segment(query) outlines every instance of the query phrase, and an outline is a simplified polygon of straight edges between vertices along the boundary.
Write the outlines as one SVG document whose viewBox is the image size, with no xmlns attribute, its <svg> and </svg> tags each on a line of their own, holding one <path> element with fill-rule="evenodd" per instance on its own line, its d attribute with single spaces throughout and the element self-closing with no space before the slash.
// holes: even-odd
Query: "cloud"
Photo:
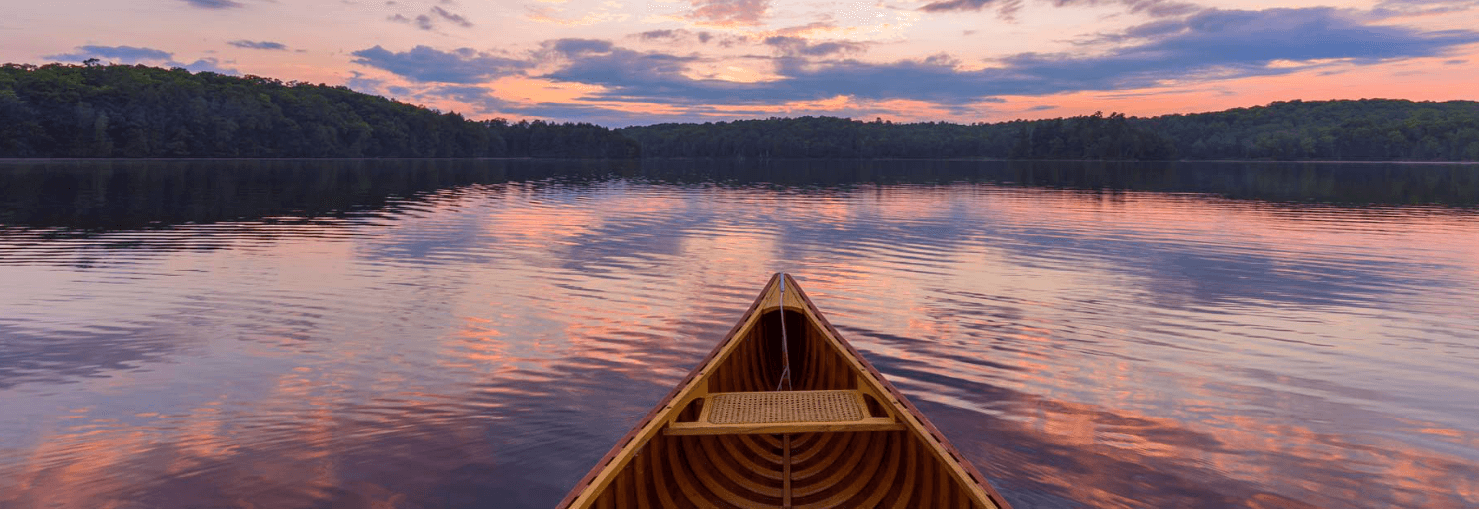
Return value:
<svg viewBox="0 0 1479 510">
<path fill-rule="evenodd" d="M 1059 108 L 1055 105 L 1037 105 L 1026 109 L 1026 111 L 1042 111 L 1054 109 Z"/>
<path fill-rule="evenodd" d="M 414 18 L 409 18 L 401 14 L 397 14 L 387 17 L 387 20 L 400 23 L 412 24 L 423 30 L 431 30 L 435 27 L 429 15 L 419 15 Z"/>
<path fill-rule="evenodd" d="M 882 115 L 893 117 L 910 115 L 913 110 L 900 111 L 898 105 L 867 101 L 849 101 L 841 97 L 844 103 L 840 108 L 836 105 L 816 102 L 787 104 L 759 103 L 750 108 L 728 104 L 667 104 L 658 112 L 635 112 L 622 102 L 610 103 L 565 102 L 512 103 L 496 98 L 493 90 L 478 86 L 442 86 L 425 90 L 414 97 L 422 101 L 435 97 L 452 99 L 472 107 L 473 111 L 485 115 L 511 115 L 563 121 L 588 122 L 608 126 L 626 126 L 664 122 L 700 122 L 747 117 L 757 118 L 778 115 L 829 115 L 861 118 Z M 979 105 L 940 107 L 959 115 L 981 114 Z M 390 91 L 405 96 L 408 90 Z M 987 102 L 1004 102 L 997 98 Z"/>
<path fill-rule="evenodd" d="M 603 125 L 619 125 L 635 117 L 650 117 L 642 114 L 636 114 L 621 108 L 614 108 L 590 104 L 555 102 L 541 102 L 525 104 L 513 103 L 498 98 L 492 89 L 478 86 L 457 85 L 435 87 L 423 91 L 415 96 L 419 99 L 433 97 L 449 99 L 471 106 L 476 114 L 486 115 L 507 114 L 563 121 L 585 122 Z M 402 90 L 402 96 L 410 91 Z M 653 118 L 663 118 L 663 116 L 653 116 Z"/>
<path fill-rule="evenodd" d="M 432 13 L 447 21 L 448 21 L 463 27 L 472 27 L 474 23 L 472 23 L 464 17 L 460 15 L 452 13 L 439 6 L 434 6 L 431 10 Z M 451 3 L 445 1 L 442 3 Z"/>
<path fill-rule="evenodd" d="M 1117 41 L 1139 41 L 1102 55 L 1081 57 L 1059 54 L 1024 53 L 998 60 L 1001 67 L 941 78 L 944 88 L 975 86 L 987 94 L 1039 95 L 1080 90 L 1116 90 L 1153 87 L 1168 81 L 1202 81 L 1288 73 L 1338 63 L 1372 63 L 1385 60 L 1443 55 L 1458 45 L 1479 42 L 1479 32 L 1460 30 L 1429 32 L 1394 25 L 1367 25 L 1359 12 L 1320 7 L 1316 8 L 1251 11 L 1208 9 L 1183 19 L 1157 20 L 1105 37 Z"/>
<path fill-rule="evenodd" d="M 585 122 L 608 126 L 625 125 L 630 125 L 630 119 L 652 117 L 648 115 L 632 113 L 624 110 L 585 104 L 571 103 L 538 103 L 527 105 L 507 105 L 501 111 L 514 114 L 552 120 L 556 122 Z M 672 117 L 664 115 L 655 117 L 667 119 Z"/>
<path fill-rule="evenodd" d="M 351 71 L 352 76 L 346 80 L 345 86 L 356 91 L 368 94 L 379 94 L 380 89 L 383 84 L 383 80 L 368 78 L 362 73 L 355 71 Z"/>
<path fill-rule="evenodd" d="M 1129 12 L 1137 14 L 1145 14 L 1155 17 L 1164 17 L 1190 14 L 1203 8 L 1195 4 L 1174 0 L 1052 0 L 1052 4 L 1057 7 L 1095 6 L 1104 5 L 1122 5 L 1128 7 Z M 937 0 L 921 7 L 917 10 L 931 13 L 969 11 L 979 11 L 993 7 L 997 9 L 1000 18 L 1012 21 L 1023 6 L 1023 0 Z"/>
<path fill-rule="evenodd" d="M 686 30 L 678 29 L 664 29 L 660 30 L 655 30 L 634 34 L 637 38 L 648 41 L 655 40 L 675 40 L 679 38 L 681 33 L 686 33 Z"/>
<path fill-rule="evenodd" d="M 1129 13 L 1140 14 L 1145 14 L 1155 17 L 1164 17 L 1185 15 L 1204 9 L 1199 5 L 1176 0 L 1052 0 L 1054 5 L 1058 7 L 1094 6 L 1105 5 L 1122 5 L 1129 8 Z"/>
<path fill-rule="evenodd" d="M 770 0 L 691 0 L 692 10 L 688 13 L 687 17 L 700 23 L 721 26 L 749 26 L 760 25 L 770 5 Z"/>
<path fill-rule="evenodd" d="M 653 30 L 631 35 L 645 42 L 655 42 L 676 44 L 681 43 L 691 43 L 696 40 L 699 44 L 706 44 L 715 39 L 714 35 L 706 31 L 695 32 L 683 29 L 664 29 L 660 30 Z"/>
<path fill-rule="evenodd" d="M 389 21 L 413 25 L 420 29 L 429 31 L 435 29 L 438 21 L 446 21 L 465 28 L 472 27 L 473 23 L 463 16 L 449 11 L 439 6 L 433 6 L 427 13 L 410 18 L 401 14 L 397 14 L 387 17 Z"/>
<path fill-rule="evenodd" d="M 983 97 L 995 95 L 990 86 L 994 80 L 985 74 L 957 71 L 954 60 L 944 55 L 936 55 L 918 60 L 903 60 L 890 63 L 868 63 L 850 59 L 833 63 L 813 65 L 799 59 L 782 59 L 778 61 L 777 73 L 786 78 L 778 82 L 772 82 L 772 86 L 785 88 L 798 99 L 817 99 L 841 95 L 873 100 L 892 99 L 913 99 L 949 104 L 956 104 L 976 101 Z"/>
<path fill-rule="evenodd" d="M 832 31 L 842 29 L 835 22 L 828 20 L 810 22 L 804 25 L 784 27 L 774 31 L 775 35 L 790 36 L 804 36 Z"/>
<path fill-rule="evenodd" d="M 1225 88 L 1219 87 L 1196 87 L 1192 88 L 1182 88 L 1127 92 L 1114 92 L 1097 94 L 1093 97 L 1100 99 L 1118 100 L 1122 99 L 1155 97 L 1170 95 L 1182 95 L 1192 93 L 1203 93 L 1214 94 L 1224 96 L 1234 95 L 1236 93 Z"/>
<path fill-rule="evenodd" d="M 518 74 L 531 65 L 529 62 L 497 56 L 467 48 L 462 48 L 446 52 L 419 45 L 406 52 L 392 52 L 378 46 L 353 52 L 354 63 L 384 70 L 418 82 L 433 82 L 467 84 L 477 83 L 508 75 Z"/>
<path fill-rule="evenodd" d="M 1479 7 L 1479 0 L 1384 0 L 1376 5 L 1372 11 L 1373 16 L 1380 17 L 1388 17 L 1435 14 L 1466 11 Z"/>
<path fill-rule="evenodd" d="M 683 56 L 657 52 L 640 52 L 612 46 L 608 52 L 591 52 L 567 55 L 568 65 L 541 77 L 547 79 L 601 85 L 606 89 L 585 99 L 630 102 L 650 102 L 674 105 L 721 104 L 771 104 L 782 102 L 824 99 L 842 95 L 871 99 L 902 98 L 926 98 L 944 101 L 960 101 L 979 95 L 974 88 L 955 87 L 940 90 L 932 80 L 947 80 L 957 77 L 952 63 L 939 56 L 917 61 L 903 61 L 892 64 L 869 64 L 851 60 L 826 64 L 817 64 L 801 57 L 777 57 L 772 60 L 783 79 L 769 82 L 744 83 L 688 77 L 688 65 L 705 60 L 696 56 Z M 931 83 L 930 87 L 921 87 L 920 83 Z"/>
<path fill-rule="evenodd" d="M 998 16 L 1004 19 L 1014 19 L 1016 13 L 1022 8 L 1023 0 L 940 0 L 921 6 L 919 10 L 932 13 L 958 11 L 980 11 L 988 7 L 995 7 L 998 12 Z"/>
<path fill-rule="evenodd" d="M 498 111 L 506 107 L 507 103 L 493 95 L 493 90 L 484 87 L 467 85 L 453 85 L 436 87 L 423 93 L 449 98 L 470 105 L 484 113 Z"/>
<path fill-rule="evenodd" d="M 944 0 L 929 3 L 919 8 L 919 10 L 930 12 L 961 11 L 968 10 L 973 11 L 977 11 L 981 10 L 988 5 L 998 0 Z"/>
<path fill-rule="evenodd" d="M 1429 32 L 1402 26 L 1366 24 L 1358 12 L 1322 7 L 1313 8 L 1252 11 L 1208 9 L 1183 19 L 1155 21 L 1130 28 L 1114 37 L 1126 40 L 1145 40 L 1142 44 L 1126 47 L 1100 57 L 1076 58 L 1028 53 L 1002 60 L 1013 67 L 1031 71 L 1041 76 L 1067 77 L 1066 72 L 1086 73 L 1090 76 L 1105 77 L 1159 73 L 1162 78 L 1180 78 L 1188 72 L 1218 68 L 1235 74 L 1261 74 L 1267 65 L 1275 61 L 1308 61 L 1326 59 L 1343 59 L 1359 62 L 1438 55 L 1457 45 L 1479 41 L 1479 32 L 1460 30 Z"/>
<path fill-rule="evenodd" d="M 784 55 L 793 56 L 824 56 L 838 54 L 860 53 L 866 50 L 866 44 L 845 41 L 811 44 L 805 38 L 785 36 L 775 36 L 764 39 L 764 44 L 771 46 Z"/>
<path fill-rule="evenodd" d="M 613 47 L 613 43 L 603 40 L 589 39 L 567 38 L 546 42 L 546 46 L 557 52 L 566 56 L 579 55 L 589 53 L 609 53 Z"/>
<path fill-rule="evenodd" d="M 165 61 L 173 57 L 172 53 L 146 47 L 85 45 L 77 47 L 74 53 L 52 55 L 43 57 L 49 60 L 62 61 L 83 61 L 90 58 L 97 58 L 125 64 L 132 64 L 144 61 Z"/>
<path fill-rule="evenodd" d="M 228 42 L 228 44 L 236 47 L 250 49 L 277 50 L 286 50 L 287 48 L 284 44 L 276 42 L 266 41 L 237 40 Z"/>
<path fill-rule="evenodd" d="M 120 64 L 131 64 L 144 63 L 172 68 L 184 68 L 194 72 L 208 71 L 221 74 L 238 75 L 239 71 L 235 69 L 221 66 L 221 61 L 215 58 L 202 58 L 190 63 L 184 63 L 173 60 L 173 53 L 147 47 L 87 45 L 78 47 L 74 53 L 53 55 L 42 57 L 50 60 L 79 62 L 94 58 Z"/>
<path fill-rule="evenodd" d="M 184 2 L 195 7 L 211 9 L 221 9 L 242 7 L 244 4 L 231 0 L 181 0 Z"/>
<path fill-rule="evenodd" d="M 690 93 L 688 82 L 695 81 L 683 75 L 689 63 L 701 60 L 695 56 L 680 56 L 657 52 L 641 52 L 617 47 L 606 41 L 583 39 L 563 39 L 544 43 L 546 47 L 562 57 L 565 65 L 561 68 L 542 77 L 549 79 L 626 88 L 630 87 L 642 90 L 643 94 Z"/>
<path fill-rule="evenodd" d="M 1100 37 L 1111 49 L 1092 54 L 1022 53 L 991 61 L 992 66 L 978 70 L 948 54 L 884 62 L 865 62 L 854 55 L 867 49 L 867 43 L 816 40 L 785 34 L 751 40 L 776 51 L 772 56 L 748 55 L 746 61 L 770 66 L 766 81 L 738 82 L 704 77 L 696 71 L 717 61 L 688 51 L 648 51 L 626 48 L 609 40 L 572 38 L 543 41 L 539 49 L 519 58 L 465 48 L 445 51 L 423 46 L 396 53 L 378 46 L 354 52 L 355 62 L 433 86 L 412 90 L 383 88 L 400 97 L 438 97 L 452 99 L 479 111 L 563 119 L 586 119 L 610 125 L 642 120 L 703 119 L 750 110 L 775 112 L 776 105 L 799 105 L 788 114 L 807 108 L 847 108 L 899 108 L 894 100 L 919 101 L 952 111 L 978 109 L 1012 96 L 1038 96 L 1081 91 L 1152 93 L 1174 83 L 1180 91 L 1189 83 L 1215 85 L 1222 80 L 1314 70 L 1320 71 L 1409 58 L 1448 57 L 1457 46 L 1479 42 L 1479 32 L 1468 30 L 1425 31 L 1417 27 L 1376 23 L 1371 11 L 1325 8 L 1249 10 L 1206 9 L 1187 16 L 1157 19 Z M 578 99 L 564 103 L 518 104 L 499 99 L 486 83 L 502 76 L 527 74 L 537 67 L 544 71 L 530 78 L 595 86 Z M 693 45 L 698 39 L 695 30 L 651 30 L 627 36 L 627 41 Z M 622 106 L 637 103 L 663 104 L 662 113 L 625 113 Z"/>
<path fill-rule="evenodd" d="M 880 63 L 849 59 L 819 63 L 807 58 L 805 41 L 776 39 L 770 44 L 794 50 L 769 59 L 777 79 L 752 84 L 690 77 L 689 66 L 705 59 L 658 52 L 639 52 L 600 42 L 565 43 L 591 51 L 565 53 L 566 65 L 542 76 L 547 79 L 601 85 L 604 90 L 590 94 L 586 100 L 656 103 L 674 105 L 715 104 L 770 104 L 847 96 L 862 100 L 911 99 L 950 105 L 977 103 L 985 98 L 1014 95 L 1036 96 L 1077 91 L 1106 91 L 1155 88 L 1174 82 L 1207 82 L 1253 76 L 1282 74 L 1334 65 L 1366 64 L 1397 59 L 1446 55 L 1456 46 L 1479 42 L 1479 32 L 1467 30 L 1425 31 L 1410 27 L 1366 23 L 1370 18 L 1359 11 L 1324 8 L 1256 10 L 1252 11 L 1209 9 L 1184 18 L 1152 21 L 1109 36 L 1125 44 L 1106 53 L 1090 56 L 1024 53 L 996 60 L 995 66 L 977 70 L 962 70 L 959 62 L 947 55 Z"/>
<path fill-rule="evenodd" d="M 227 75 L 240 75 L 240 72 L 234 68 L 222 67 L 219 60 L 214 58 L 203 58 L 189 64 L 171 61 L 164 64 L 172 68 L 183 68 L 193 72 L 210 72 Z"/>
</svg>

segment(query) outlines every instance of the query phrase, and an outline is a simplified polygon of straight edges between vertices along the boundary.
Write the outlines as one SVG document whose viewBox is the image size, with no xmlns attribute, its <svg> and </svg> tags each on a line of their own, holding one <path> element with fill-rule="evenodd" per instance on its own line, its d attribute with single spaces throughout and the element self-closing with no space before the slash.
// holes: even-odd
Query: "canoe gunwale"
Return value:
<svg viewBox="0 0 1479 510">
<path fill-rule="evenodd" d="M 793 293 L 800 298 L 801 303 L 785 302 L 784 309 L 802 313 L 823 329 L 847 355 L 851 357 L 890 398 L 897 407 L 904 410 L 922 430 L 917 431 L 927 433 L 941 452 L 947 454 L 974 487 L 979 489 L 991 504 L 999 508 L 1012 508 L 974 467 L 946 438 L 929 419 L 851 345 L 821 313 L 792 277 L 783 273 L 774 273 L 752 304 L 718 344 L 664 397 L 590 469 L 560 502 L 556 508 L 570 508 L 626 449 L 663 413 L 677 405 L 687 403 L 676 401 L 689 387 L 734 341 L 736 337 L 750 325 L 751 319 L 782 307 L 768 299 L 780 278 L 792 292 L 776 290 L 777 293 Z M 905 417 L 899 415 L 901 425 Z M 859 379 L 859 389 L 864 386 Z"/>
<path fill-rule="evenodd" d="M 672 402 L 713 361 L 748 323 L 760 308 L 767 294 L 781 273 L 776 273 L 761 291 L 752 304 L 720 342 L 664 397 L 624 436 L 620 439 L 572 489 L 555 508 L 568 508 L 594 480 L 641 431 L 667 407 L 662 404 Z"/>
<path fill-rule="evenodd" d="M 863 368 L 868 371 L 881 386 L 894 397 L 895 401 L 915 418 L 951 456 L 962 468 L 975 484 L 982 489 L 998 508 L 1007 509 L 1012 508 L 1006 501 L 987 481 L 985 477 L 978 472 L 971 462 L 967 459 L 955 448 L 929 419 L 848 342 L 844 338 L 828 320 L 818 312 L 814 313 L 814 317 Z M 807 308 L 816 312 L 816 306 L 804 292 L 800 292 L 798 286 L 798 293 L 805 303 Z M 790 275 L 785 275 L 786 279 L 791 279 Z"/>
</svg>

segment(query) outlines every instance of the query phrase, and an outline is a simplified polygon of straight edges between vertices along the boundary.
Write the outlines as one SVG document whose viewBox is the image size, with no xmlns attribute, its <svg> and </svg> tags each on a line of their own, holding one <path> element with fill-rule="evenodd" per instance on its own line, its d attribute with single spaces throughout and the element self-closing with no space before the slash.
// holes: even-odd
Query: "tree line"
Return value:
<svg viewBox="0 0 1479 510">
<path fill-rule="evenodd" d="M 336 86 L 142 66 L 7 64 L 0 68 L 0 157 L 558 157 L 581 158 L 677 157 L 744 158 L 960 158 L 1142 160 L 1209 159 L 1479 161 L 1479 103 L 1470 101 L 1424 102 L 1393 100 L 1292 101 L 1216 112 L 1139 118 L 1117 113 L 1035 120 L 964 124 L 940 122 L 896 123 L 879 119 L 869 122 L 831 117 L 776 118 L 705 123 L 666 123 L 615 130 L 587 123 L 512 122 L 502 119 L 477 121 Z"/>
<path fill-rule="evenodd" d="M 967 125 L 939 122 L 899 123 L 878 119 L 870 123 L 830 117 L 777 118 L 699 124 L 673 123 L 621 129 L 622 133 L 640 142 L 644 155 L 679 157 L 838 158 L 961 158 L 1171 160 L 1176 152 L 1170 140 L 1128 121 L 1122 114 L 1096 115 L 1042 120 Z"/>
<path fill-rule="evenodd" d="M 0 157 L 215 157 L 236 158 L 323 157 L 638 157 L 637 142 L 604 127 L 584 123 L 510 122 L 503 120 L 471 121 L 454 112 L 445 113 L 353 91 L 345 87 L 278 80 L 254 76 L 236 77 L 207 72 L 124 65 L 101 65 L 91 62 L 80 66 L 56 64 L 41 66 L 10 64 L 0 67 Z"/>
<path fill-rule="evenodd" d="M 1479 101 L 1418 102 L 1402 100 L 1368 99 L 1364 100 L 1276 102 L 1266 106 L 1234 109 L 1210 113 L 1168 115 L 1138 120 L 1139 124 L 1172 140 L 1182 158 L 1195 159 L 1358 160 L 1473 161 L 1479 161 Z"/>
<path fill-rule="evenodd" d="M 1360 100 L 1275 102 L 1269 105 L 1207 113 L 1138 118 L 1117 114 L 973 124 L 865 122 L 826 117 L 777 118 L 709 123 L 671 123 L 621 129 L 621 133 L 637 140 L 647 156 L 778 158 L 962 158 L 1140 160 L 1200 159 L 1205 160 L 1346 160 L 1479 161 L 1479 103 L 1470 101 L 1428 102 L 1372 99 Z"/>
</svg>

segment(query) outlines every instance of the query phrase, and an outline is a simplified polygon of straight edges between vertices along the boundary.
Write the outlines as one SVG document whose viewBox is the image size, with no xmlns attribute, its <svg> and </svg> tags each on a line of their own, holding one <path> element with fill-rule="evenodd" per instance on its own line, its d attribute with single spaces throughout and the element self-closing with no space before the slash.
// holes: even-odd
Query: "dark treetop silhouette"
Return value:
<svg viewBox="0 0 1479 510">
<path fill-rule="evenodd" d="M 1130 160 L 1219 159 L 1479 161 L 1479 103 L 1464 101 L 1438 103 L 1385 100 L 1288 102 L 1209 113 L 1139 118 L 1117 114 L 976 124 L 863 122 L 831 117 L 778 118 L 710 123 L 671 123 L 614 130 L 586 123 L 509 122 L 502 119 L 476 121 L 335 86 L 141 66 L 87 64 L 7 65 L 0 67 L 0 157 L 566 157 L 589 158 L 668 157 L 823 158 L 973 158 Z"/>
</svg>

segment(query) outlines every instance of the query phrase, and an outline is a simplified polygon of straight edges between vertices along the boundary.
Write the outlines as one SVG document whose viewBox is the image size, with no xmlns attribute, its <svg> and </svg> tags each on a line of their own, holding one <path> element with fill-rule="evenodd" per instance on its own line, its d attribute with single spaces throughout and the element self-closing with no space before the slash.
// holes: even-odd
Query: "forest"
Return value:
<svg viewBox="0 0 1479 510">
<path fill-rule="evenodd" d="M 1171 140 L 1132 123 L 1121 114 L 1087 116 L 990 124 L 916 123 L 895 123 L 879 119 L 868 122 L 829 117 L 778 118 L 698 124 L 662 124 L 621 129 L 621 133 L 638 140 L 645 155 L 687 157 L 862 158 L 968 158 L 1157 160 L 1174 159 L 1176 152 Z"/>
<path fill-rule="evenodd" d="M 831 117 L 778 118 L 697 123 L 669 123 L 613 129 L 592 124 L 470 119 L 335 86 L 141 66 L 87 64 L 9 65 L 0 66 L 0 157 L 223 157 L 227 158 L 332 157 L 539 157 L 586 158 L 681 157 L 740 158 L 968 158 L 1070 160 L 1347 160 L 1479 161 L 1479 103 L 1470 101 L 1422 102 L 1380 99 L 1276 102 L 1268 105 L 1204 113 L 1129 118 L 1120 113 L 987 123 L 861 121 Z"/>
<path fill-rule="evenodd" d="M 346 87 L 282 81 L 255 76 L 235 77 L 213 73 L 142 66 L 88 64 L 80 65 L 5 65 L 0 68 L 0 157 L 152 157 L 277 158 L 296 157 L 638 157 L 636 142 L 609 129 L 586 123 L 509 122 L 499 119 L 473 122 L 454 112 L 445 113 L 350 90 Z"/>
<path fill-rule="evenodd" d="M 1115 114 L 977 124 L 864 122 L 825 117 L 779 118 L 698 124 L 661 124 L 621 129 L 621 133 L 636 139 L 647 156 L 831 158 L 963 158 L 1133 160 L 1344 160 L 1479 161 L 1479 103 L 1470 101 L 1428 102 L 1370 99 L 1360 100 L 1275 102 L 1269 105 L 1216 112 L 1139 118 Z"/>
<path fill-rule="evenodd" d="M 1161 134 L 1174 142 L 1180 158 L 1193 159 L 1356 160 L 1469 161 L 1479 161 L 1479 101 L 1418 102 L 1402 100 L 1368 99 L 1364 100 L 1276 102 L 1266 106 L 1234 109 L 1209 113 L 1168 115 L 1135 120 L 1135 124 Z"/>
</svg>

